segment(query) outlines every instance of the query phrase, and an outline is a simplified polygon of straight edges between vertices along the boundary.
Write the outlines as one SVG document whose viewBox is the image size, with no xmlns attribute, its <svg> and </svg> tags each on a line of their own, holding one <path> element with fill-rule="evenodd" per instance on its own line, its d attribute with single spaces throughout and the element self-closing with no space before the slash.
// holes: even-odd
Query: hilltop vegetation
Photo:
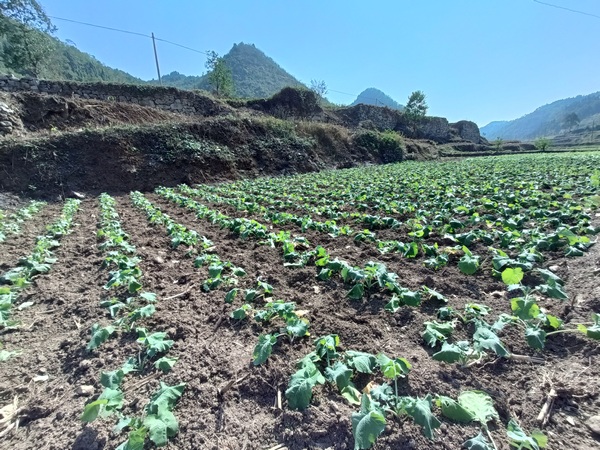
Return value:
<svg viewBox="0 0 600 450">
<path fill-rule="evenodd" d="M 499 138 L 510 140 L 514 139 L 523 140 L 530 140 L 544 136 L 555 136 L 578 128 L 593 127 L 600 124 L 600 91 L 587 95 L 581 95 L 576 97 L 559 100 L 538 108 L 533 112 L 515 120 L 504 122 L 493 122 L 480 129 L 482 134 L 489 139 Z M 566 120 L 570 117 L 577 120 Z"/>
<path fill-rule="evenodd" d="M 366 89 L 358 95 L 357 99 L 350 105 L 352 106 L 362 104 L 390 107 L 391 109 L 402 110 L 405 108 L 400 104 L 394 100 L 389 96 L 380 90 L 372 87 Z"/>
<path fill-rule="evenodd" d="M 234 96 L 242 98 L 265 98 L 273 95 L 285 87 L 303 87 L 302 83 L 282 68 L 271 58 L 267 56 L 253 45 L 242 43 L 234 44 L 232 48 L 223 58 L 227 66 L 231 70 L 234 87 Z M 211 90 L 208 75 L 198 76 L 188 76 L 175 72 L 162 77 L 163 84 L 183 89 L 194 89 Z M 157 84 L 157 80 L 151 80 L 150 83 Z"/>
</svg>

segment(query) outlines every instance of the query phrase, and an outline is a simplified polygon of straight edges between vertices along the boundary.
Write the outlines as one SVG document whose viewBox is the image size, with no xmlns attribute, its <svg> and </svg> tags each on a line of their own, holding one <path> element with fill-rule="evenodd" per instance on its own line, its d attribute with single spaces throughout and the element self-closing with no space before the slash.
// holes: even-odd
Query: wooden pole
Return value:
<svg viewBox="0 0 600 450">
<path fill-rule="evenodd" d="M 156 45 L 154 33 L 152 32 L 151 36 L 152 38 L 154 53 L 157 71 L 159 84 L 162 85 L 159 63 L 157 54 L 157 50 Z"/>
</svg>

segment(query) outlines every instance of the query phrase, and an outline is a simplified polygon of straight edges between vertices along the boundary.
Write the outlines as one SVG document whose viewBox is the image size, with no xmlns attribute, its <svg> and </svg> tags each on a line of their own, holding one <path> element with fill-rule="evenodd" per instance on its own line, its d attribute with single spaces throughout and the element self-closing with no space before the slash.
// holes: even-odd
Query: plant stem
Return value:
<svg viewBox="0 0 600 450">
<path fill-rule="evenodd" d="M 487 434 L 487 435 L 491 442 L 494 449 L 494 450 L 498 450 L 494 440 L 487 426 L 488 425 L 484 425 L 484 428 Z"/>
<path fill-rule="evenodd" d="M 564 329 L 562 330 L 558 330 L 547 333 L 546 336 L 548 336 L 561 333 L 574 333 L 581 332 L 577 329 Z"/>
</svg>

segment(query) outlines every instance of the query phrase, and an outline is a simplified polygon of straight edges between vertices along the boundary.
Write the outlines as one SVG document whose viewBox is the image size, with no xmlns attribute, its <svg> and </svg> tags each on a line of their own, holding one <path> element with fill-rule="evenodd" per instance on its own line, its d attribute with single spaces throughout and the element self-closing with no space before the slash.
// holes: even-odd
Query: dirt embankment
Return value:
<svg viewBox="0 0 600 450">
<path fill-rule="evenodd" d="M 342 126 L 298 119 L 284 120 L 254 111 L 217 108 L 214 116 L 201 118 L 180 115 L 149 107 L 117 102 L 75 99 L 29 93 L 3 94 L 2 103 L 13 112 L 14 131 L 0 139 L 0 190 L 44 196 L 68 195 L 72 191 L 95 193 L 102 191 L 127 192 L 132 189 L 150 190 L 159 185 L 216 181 L 264 175 L 276 175 L 399 161 L 406 159 L 431 159 L 439 156 L 434 142 L 405 140 L 395 133 L 384 133 L 374 130 L 352 130 Z"/>
</svg>

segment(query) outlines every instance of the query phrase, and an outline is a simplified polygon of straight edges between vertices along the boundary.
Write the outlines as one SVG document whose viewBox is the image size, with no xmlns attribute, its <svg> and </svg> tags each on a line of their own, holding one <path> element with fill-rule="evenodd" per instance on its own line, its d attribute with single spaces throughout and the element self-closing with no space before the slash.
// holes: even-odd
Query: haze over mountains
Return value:
<svg viewBox="0 0 600 450">
<path fill-rule="evenodd" d="M 572 98 L 562 99 L 540 107 L 534 111 L 520 118 L 510 121 L 494 121 L 481 128 L 481 134 L 488 139 L 500 138 L 506 140 L 532 140 L 539 137 L 553 137 L 572 130 L 584 128 L 597 129 L 600 125 L 600 91 L 587 95 L 582 95 Z M 580 123 L 577 123 L 567 120 L 568 116 L 574 114 Z"/>
</svg>

